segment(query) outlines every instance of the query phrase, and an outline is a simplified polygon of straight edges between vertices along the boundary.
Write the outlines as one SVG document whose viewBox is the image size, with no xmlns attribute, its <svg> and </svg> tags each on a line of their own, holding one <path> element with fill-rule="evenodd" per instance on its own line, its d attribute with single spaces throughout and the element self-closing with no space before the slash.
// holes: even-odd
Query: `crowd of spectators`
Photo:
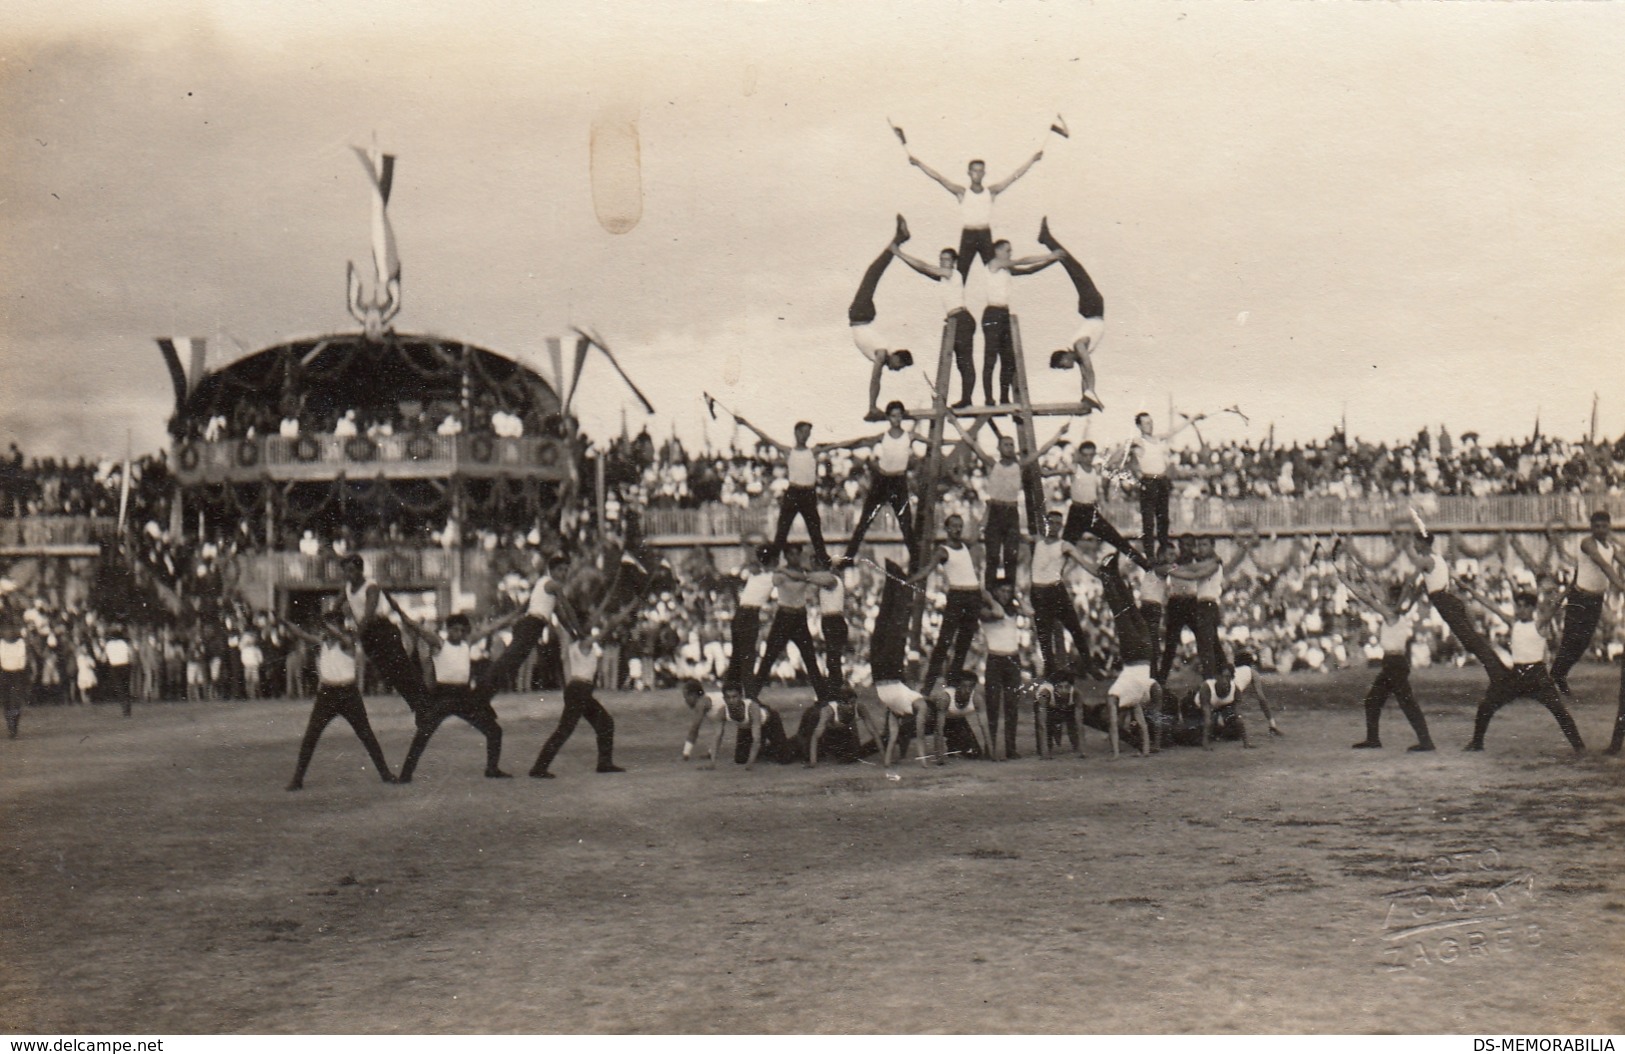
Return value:
<svg viewBox="0 0 1625 1054">
<path fill-rule="evenodd" d="M 53 603 L 47 596 L 5 596 L 5 603 L 22 614 L 42 657 L 41 699 L 94 699 L 122 640 L 128 643 L 137 698 L 237 698 L 303 694 L 310 689 L 308 649 L 234 596 L 230 571 L 236 553 L 270 546 L 314 556 L 413 545 L 477 547 L 511 560 L 503 591 L 514 604 L 534 555 L 567 546 L 602 564 L 610 540 L 637 534 L 639 508 L 771 505 L 787 484 L 782 456 L 767 446 L 690 455 L 675 437 L 658 444 L 646 433 L 583 446 L 582 480 L 591 481 L 601 460 L 608 492 L 601 523 L 591 482 L 566 497 L 557 530 L 480 524 L 408 528 L 398 521 L 332 529 L 278 527 L 265 536 L 245 520 L 201 536 L 172 530 L 173 477 L 163 453 L 131 461 L 125 554 L 141 584 L 167 591 L 164 615 L 124 625 L 88 606 Z M 1403 442 L 1373 444 L 1335 434 L 1322 443 L 1193 445 L 1180 452 L 1175 493 L 1185 497 L 1366 497 L 1418 494 L 1520 494 L 1602 488 L 1616 494 L 1625 480 L 1625 442 L 1593 445 L 1548 438 L 1485 445 L 1471 432 L 1455 440 L 1442 430 Z M 1245 564 L 1230 580 L 1225 599 L 1228 641 L 1253 647 L 1266 669 L 1323 671 L 1366 664 L 1375 655 L 1376 617 L 1354 603 L 1323 560 L 1265 575 Z M 674 557 L 668 582 L 651 596 L 606 660 L 606 679 L 618 685 L 653 689 L 692 676 L 717 678 L 726 667 L 737 577 L 719 571 L 707 549 Z M 0 463 L 0 518 L 116 516 L 124 489 L 122 460 L 29 459 L 13 443 Z M 861 562 L 848 572 L 849 622 L 854 628 L 847 667 L 854 684 L 867 680 L 866 656 L 880 591 L 874 566 Z M 856 504 L 867 485 L 867 451 L 839 451 L 826 457 L 819 485 L 825 503 Z M 1112 626 L 1092 579 L 1080 575 L 1073 584 L 1079 613 L 1098 645 L 1081 665 L 1103 672 L 1113 660 Z M 947 466 L 943 505 L 974 512 L 983 497 L 981 464 L 965 458 Z M 1431 612 L 1418 625 L 1413 657 L 1418 665 L 1469 661 Z M 522 688 L 546 685 L 557 678 L 557 641 L 548 641 L 523 674 Z M 1612 600 L 1595 651 L 1608 658 L 1618 649 L 1619 597 Z M 773 673 L 780 682 L 799 678 L 799 662 L 786 655 Z M 1063 470 L 1071 450 L 1063 443 L 1047 454 L 1046 467 Z M 924 640 L 935 638 L 936 608 L 927 605 Z M 1485 579 L 1508 600 L 1505 581 Z M 356 418 L 357 427 L 395 427 Z M 1023 647 L 1032 650 L 1030 627 L 1023 627 Z M 501 651 L 500 636 L 479 661 Z"/>
</svg>

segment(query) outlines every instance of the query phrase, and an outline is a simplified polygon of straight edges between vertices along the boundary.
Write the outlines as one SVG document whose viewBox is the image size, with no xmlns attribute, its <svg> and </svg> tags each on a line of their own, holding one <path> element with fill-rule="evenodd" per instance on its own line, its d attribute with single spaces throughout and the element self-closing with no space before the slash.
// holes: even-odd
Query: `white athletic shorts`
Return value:
<svg viewBox="0 0 1625 1054">
<path fill-rule="evenodd" d="M 900 717 L 913 715 L 915 703 L 923 700 L 924 696 L 899 681 L 884 681 L 876 684 L 876 693 L 881 703 L 891 712 Z"/>
<path fill-rule="evenodd" d="M 1069 342 L 1069 346 L 1074 347 L 1081 341 L 1087 340 L 1087 350 L 1091 353 L 1097 351 L 1105 331 L 1104 318 L 1090 318 L 1084 320 Z"/>
<path fill-rule="evenodd" d="M 859 350 L 872 362 L 884 362 L 884 357 L 891 349 L 890 343 L 872 322 L 850 326 L 854 342 Z"/>
<path fill-rule="evenodd" d="M 1125 666 L 1107 694 L 1117 697 L 1120 709 L 1148 703 L 1151 699 L 1153 683 L 1148 663 L 1138 663 Z"/>
</svg>

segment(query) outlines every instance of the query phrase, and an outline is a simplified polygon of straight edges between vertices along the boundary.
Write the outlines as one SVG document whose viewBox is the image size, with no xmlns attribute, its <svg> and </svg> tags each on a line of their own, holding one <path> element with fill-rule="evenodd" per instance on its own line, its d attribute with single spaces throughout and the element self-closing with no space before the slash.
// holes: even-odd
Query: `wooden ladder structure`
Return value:
<svg viewBox="0 0 1625 1054">
<path fill-rule="evenodd" d="M 915 486 L 915 532 L 921 561 L 925 559 L 928 546 L 933 546 L 939 524 L 937 515 L 945 455 L 947 419 L 950 413 L 949 394 L 954 362 L 953 325 L 944 324 L 931 406 L 907 410 L 909 418 L 931 420 L 926 461 Z M 1038 448 L 1034 419 L 1045 416 L 1085 417 L 1093 409 L 1085 403 L 1032 404 L 1018 317 L 1010 317 L 1011 341 L 1016 367 L 1016 404 L 991 407 L 967 407 L 956 412 L 962 418 L 1014 418 L 1019 457 L 1026 459 Z M 1035 463 L 1024 475 L 1023 484 L 1029 531 L 1034 530 L 1045 510 L 1040 469 Z M 920 651 L 926 597 L 924 591 L 915 594 L 910 623 L 910 641 L 916 651 Z M 961 439 L 951 442 L 956 450 Z"/>
</svg>

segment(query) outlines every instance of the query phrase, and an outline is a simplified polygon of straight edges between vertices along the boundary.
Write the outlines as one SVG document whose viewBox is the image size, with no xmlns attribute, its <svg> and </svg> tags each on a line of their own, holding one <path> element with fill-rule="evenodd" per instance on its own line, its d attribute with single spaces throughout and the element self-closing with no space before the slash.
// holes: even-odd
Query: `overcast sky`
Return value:
<svg viewBox="0 0 1625 1054">
<path fill-rule="evenodd" d="M 1215 423 L 1208 438 L 1322 437 L 1344 412 L 1355 434 L 1389 439 L 1441 424 L 1494 437 L 1527 434 L 1538 408 L 1546 432 L 1582 436 L 1599 390 L 1603 432 L 1625 432 L 1625 4 L 1479 4 L 702 2 L 610 5 L 563 3 L 26 3 L 0 29 L 0 269 L 0 437 L 38 453 L 121 453 L 129 429 L 139 451 L 161 444 L 170 388 L 153 336 L 208 336 L 214 365 L 293 336 L 354 328 L 343 306 L 346 261 L 370 271 L 367 182 L 348 145 L 376 143 L 399 156 L 391 208 L 405 275 L 399 330 L 456 336 L 547 369 L 544 340 L 576 323 L 598 328 L 658 408 L 651 432 L 701 438 L 704 388 L 786 438 L 797 416 L 816 421 L 825 440 L 861 430 L 868 368 L 848 337 L 845 311 L 859 277 L 904 212 L 919 256 L 958 240 L 954 200 L 908 165 L 888 116 L 925 160 L 954 177 L 976 156 L 1000 179 L 1037 147 L 1058 111 L 1073 131 L 1000 201 L 994 232 L 1030 253 L 1041 216 L 1088 267 L 1106 296 L 1108 331 L 1097 361 L 1107 411 L 1089 425 L 1101 441 L 1127 435 L 1134 410 L 1243 408 L 1253 420 Z M 1076 379 L 1042 367 L 1077 324 L 1071 287 L 1058 268 L 1017 282 L 1014 298 L 1039 398 L 1071 395 Z M 631 231 L 611 234 L 594 214 L 593 123 L 637 128 L 642 211 Z M 941 321 L 932 284 L 897 265 L 881 285 L 881 324 L 932 362 Z M 591 365 L 581 401 L 589 430 L 617 430 L 622 405 L 642 416 L 607 368 Z M 926 398 L 918 369 L 888 376 L 886 397 Z M 601 184 L 599 205 L 630 218 Z"/>
</svg>

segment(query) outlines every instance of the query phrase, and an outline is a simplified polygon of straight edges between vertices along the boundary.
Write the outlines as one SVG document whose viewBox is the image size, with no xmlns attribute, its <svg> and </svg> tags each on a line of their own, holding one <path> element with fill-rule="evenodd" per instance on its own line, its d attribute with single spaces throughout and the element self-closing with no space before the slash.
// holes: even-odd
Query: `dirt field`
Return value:
<svg viewBox="0 0 1625 1054">
<path fill-rule="evenodd" d="M 1551 717 L 1528 701 L 1500 713 L 1484 755 L 1463 754 L 1479 677 L 1422 671 L 1416 679 L 1440 752 L 1408 755 L 1409 728 L 1390 707 L 1382 752 L 1347 749 L 1363 732 L 1357 700 L 1368 676 L 1269 678 L 1288 738 L 1109 762 L 1092 732 L 1085 761 L 958 762 L 889 780 L 877 765 L 701 770 L 677 761 L 686 713 L 674 693 L 603 697 L 617 717 L 623 776 L 596 776 L 584 725 L 543 783 L 522 776 L 556 716 L 558 699 L 502 698 L 511 782 L 483 780 L 480 738 L 460 722 L 439 734 L 411 787 L 380 785 L 345 725 L 330 727 L 301 794 L 284 792 L 308 706 L 286 703 L 147 706 L 126 722 L 112 708 L 30 710 L 20 740 L 0 744 L 0 1031 L 34 1032 L 1416 1032 L 1625 1031 L 1619 968 L 1625 960 L 1625 759 L 1571 758 Z M 1595 667 L 1576 677 L 1581 731 L 1595 748 L 1606 744 L 1619 672 Z M 399 699 L 369 703 L 392 765 L 405 752 L 411 725 Z"/>
</svg>

